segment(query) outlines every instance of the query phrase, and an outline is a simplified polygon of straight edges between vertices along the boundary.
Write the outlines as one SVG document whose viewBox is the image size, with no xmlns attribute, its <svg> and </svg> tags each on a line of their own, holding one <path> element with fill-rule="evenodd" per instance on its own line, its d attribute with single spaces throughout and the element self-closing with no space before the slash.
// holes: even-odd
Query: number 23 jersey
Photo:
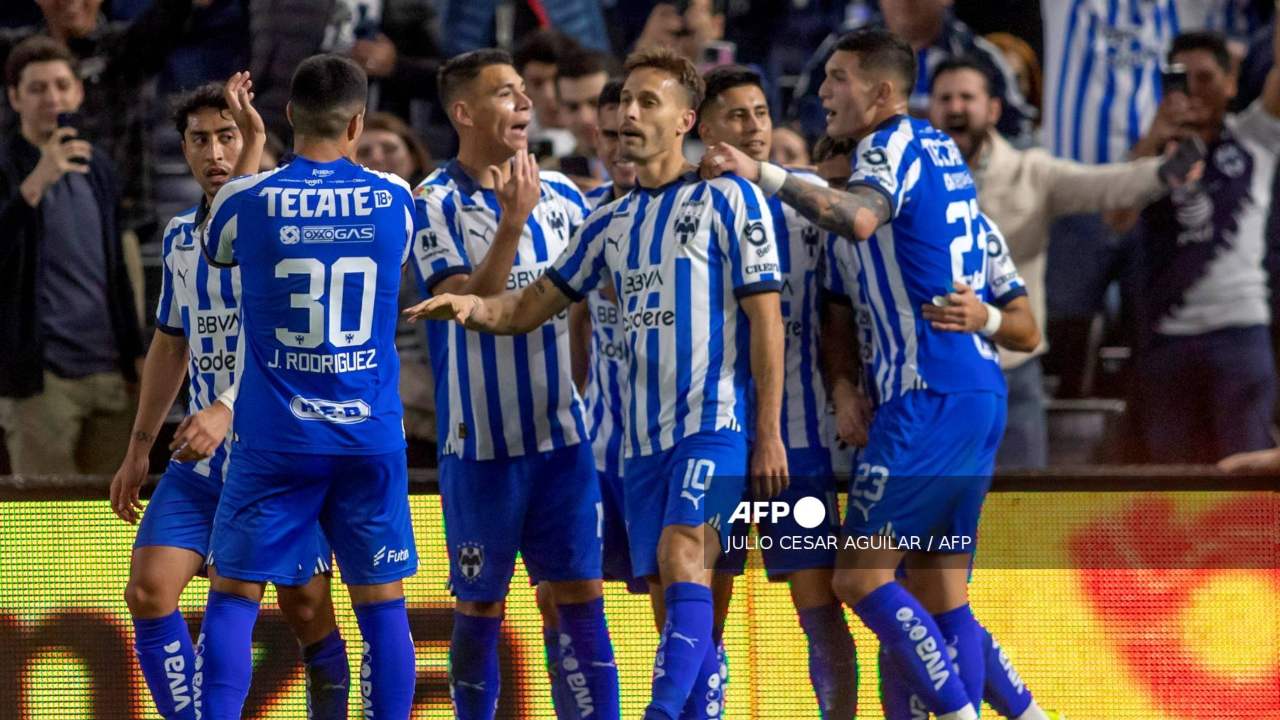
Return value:
<svg viewBox="0 0 1280 720">
<path fill-rule="evenodd" d="M 205 250 L 213 263 L 239 265 L 242 285 L 241 315 L 244 369 L 236 403 L 234 427 L 236 442 L 251 449 L 328 454 L 378 454 L 404 448 L 402 408 L 398 392 L 399 365 L 394 343 L 400 275 L 416 228 L 409 185 L 392 175 L 372 171 L 344 159 L 321 163 L 298 157 L 282 168 L 229 182 L 214 199 Z"/>
</svg>

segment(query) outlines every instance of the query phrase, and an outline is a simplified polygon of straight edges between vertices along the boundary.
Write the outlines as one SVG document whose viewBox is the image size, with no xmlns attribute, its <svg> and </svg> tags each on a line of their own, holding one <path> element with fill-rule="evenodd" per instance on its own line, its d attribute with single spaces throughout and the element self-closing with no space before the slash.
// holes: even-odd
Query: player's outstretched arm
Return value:
<svg viewBox="0 0 1280 720">
<path fill-rule="evenodd" d="M 228 105 L 229 112 L 242 137 L 242 150 L 232 171 L 232 178 L 258 173 L 261 164 L 261 159 L 266 140 L 266 132 L 264 122 L 252 103 L 254 97 L 252 80 L 248 71 L 234 73 L 224 86 L 224 97 Z"/>
<path fill-rule="evenodd" d="M 799 179 L 776 165 L 756 161 L 731 145 L 721 143 L 710 146 L 702 159 L 701 172 L 706 177 L 714 177 L 731 172 L 759 185 L 766 194 L 776 194 L 782 202 L 794 208 L 803 216 L 823 229 L 849 239 L 864 240 L 870 238 L 877 228 L 891 219 L 891 208 L 884 194 L 868 187 L 856 186 L 847 191 L 835 190 Z"/>
<path fill-rule="evenodd" d="M 829 301 L 823 308 L 819 344 L 819 358 L 835 411 L 837 436 L 844 443 L 857 447 L 865 447 L 868 441 L 868 431 L 872 418 L 871 405 L 859 383 L 858 350 L 853 306 Z"/>
<path fill-rule="evenodd" d="M 739 302 L 750 323 L 750 358 L 752 378 L 756 390 L 755 427 L 756 432 L 752 450 L 751 471 L 754 498 L 760 500 L 769 499 L 781 493 L 789 485 L 786 452 L 781 437 L 781 410 L 784 378 L 784 355 L 785 341 L 779 294 L 775 292 L 763 292 L 741 298 Z"/>
<path fill-rule="evenodd" d="M 484 298 L 474 295 L 439 294 L 404 311 L 407 319 L 414 322 L 425 319 L 455 321 L 468 329 L 500 335 L 518 335 L 530 332 L 570 305 L 572 300 L 544 275 L 535 283 L 518 292 L 509 292 Z"/>
<path fill-rule="evenodd" d="M 140 489 L 149 471 L 149 456 L 152 446 L 170 408 L 186 376 L 188 345 L 185 337 L 156 330 L 144 362 L 137 411 L 126 456 L 111 482 L 110 495 L 112 509 L 123 521 L 136 524 L 141 506 L 139 499 Z"/>
<path fill-rule="evenodd" d="M 955 291 L 946 296 L 946 305 L 927 304 L 922 306 L 922 315 L 937 331 L 968 333 L 979 332 L 990 338 L 997 346 L 1010 350 L 1025 352 L 1033 351 L 1041 343 L 1041 335 L 1028 298 L 1024 296 L 1013 298 L 1001 308 L 997 309 L 981 301 L 969 286 L 955 281 Z"/>
</svg>

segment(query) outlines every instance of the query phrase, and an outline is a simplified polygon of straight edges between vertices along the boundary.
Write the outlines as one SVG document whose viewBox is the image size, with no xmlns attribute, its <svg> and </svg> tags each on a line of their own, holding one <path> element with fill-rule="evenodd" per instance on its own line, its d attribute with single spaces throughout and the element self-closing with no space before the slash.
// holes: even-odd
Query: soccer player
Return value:
<svg viewBox="0 0 1280 720">
<path fill-rule="evenodd" d="M 854 644 L 842 607 L 831 587 L 836 550 L 817 543 L 814 550 L 780 550 L 781 537 L 828 537 L 837 533 L 839 525 L 831 447 L 834 438 L 828 418 L 828 401 L 818 362 L 818 325 L 819 265 L 826 233 L 775 196 L 768 198 L 784 281 L 780 298 L 787 346 L 781 424 L 791 482 L 779 499 L 792 507 L 803 497 L 816 497 L 828 508 L 827 521 L 807 529 L 790 516 L 779 522 L 760 522 L 759 533 L 773 537 L 775 544 L 762 552 L 769 580 L 789 582 L 792 600 L 809 643 L 809 672 L 823 719 L 852 718 L 855 714 L 857 677 Z M 706 92 L 699 113 L 699 137 L 709 145 L 727 142 L 759 162 L 769 159 L 774 130 L 760 75 L 742 66 L 722 66 L 705 74 Z M 745 551 L 731 552 L 717 580 L 741 573 L 746 559 Z M 796 178 L 822 186 L 820 177 L 806 171 L 788 170 Z M 724 604 L 717 607 L 717 632 L 723 629 L 729 592 L 723 592 Z"/>
<path fill-rule="evenodd" d="M 499 690 L 498 643 L 505 601 L 519 550 L 534 582 L 547 582 L 558 611 L 558 634 L 546 633 L 548 656 L 561 662 L 577 713 L 605 718 L 618 717 L 617 673 L 603 609 L 598 519 L 599 488 L 581 404 L 572 380 L 566 311 L 526 329 L 516 337 L 498 338 L 441 322 L 429 323 L 428 333 L 437 390 L 441 493 L 450 561 L 450 584 L 457 601 L 451 647 L 450 684 L 456 714 L 463 720 L 494 717 Z M 495 50 L 477 50 L 453 58 L 440 70 L 440 94 L 460 140 L 459 156 L 428 177 L 416 190 L 422 229 L 413 252 L 425 294 L 470 293 L 489 295 L 533 284 L 565 247 L 586 213 L 585 199 L 560 173 L 540 172 L 526 145 L 532 105 L 508 54 Z"/>
<path fill-rule="evenodd" d="M 185 377 L 190 379 L 188 412 L 193 416 L 209 407 L 223 417 L 218 430 L 193 421 L 185 426 L 207 435 L 209 455 L 201 460 L 171 460 L 142 518 L 135 542 L 125 600 L 134 619 L 136 656 L 160 715 L 167 719 L 197 717 L 192 688 L 196 653 L 178 604 L 180 595 L 207 557 L 215 509 L 228 466 L 227 418 L 230 410 L 214 400 L 231 385 L 237 370 L 239 271 L 214 268 L 204 260 L 195 235 L 216 192 L 232 177 L 255 171 L 266 134 L 250 102 L 252 85 L 247 73 L 238 73 L 225 85 L 211 82 L 175 100 L 173 118 L 181 134 L 184 157 L 204 193 L 199 205 L 174 217 L 165 229 L 161 299 L 157 312 L 157 327 L 144 368 L 139 406 L 127 455 L 111 484 L 112 509 L 126 522 L 137 523 L 139 490 L 148 473 L 150 448 Z M 317 529 L 315 547 L 307 547 L 298 560 L 304 571 L 293 581 L 276 586 L 282 612 L 301 643 L 307 668 L 309 705 L 315 718 L 346 718 L 349 676 L 345 647 L 335 623 L 327 575 L 315 570 L 326 566 L 330 551 Z"/>
<path fill-rule="evenodd" d="M 724 143 L 709 149 L 704 165 L 710 172 L 738 172 L 828 230 L 857 243 L 868 271 L 867 297 L 877 335 L 872 363 L 877 409 L 852 483 L 844 530 L 861 547 L 842 550 L 832 585 L 877 636 L 907 688 L 943 720 L 965 720 L 978 717 L 985 671 L 980 628 L 967 605 L 968 547 L 938 552 L 943 537 L 974 537 L 1004 424 L 1005 387 L 989 337 L 1002 331 L 1002 313 L 990 305 L 981 334 L 951 333 L 934 328 L 922 309 L 967 286 L 978 291 L 986 284 L 986 249 L 976 226 L 980 218 L 971 176 L 955 143 L 942 132 L 906 115 L 908 95 L 916 77 L 916 56 L 903 40 L 883 30 L 860 30 L 841 37 L 828 63 L 821 91 L 829 136 L 859 140 L 847 192 L 807 184 L 774 165 L 757 162 Z M 895 569 L 906 556 L 908 573 L 921 573 L 913 594 L 895 580 Z"/>
<path fill-rule="evenodd" d="M 518 292 L 483 296 L 442 294 L 408 311 L 415 316 L 450 319 L 472 330 L 508 335 L 529 332 L 595 288 L 607 274 L 617 292 L 628 351 L 628 404 L 623 467 L 626 515 L 634 572 L 649 579 L 652 599 L 665 623 L 655 661 L 651 700 L 644 718 L 674 720 L 692 705 L 717 705 L 705 714 L 718 715 L 718 663 L 712 637 L 711 565 L 720 533 L 732 531 L 731 512 L 742 496 L 749 465 L 746 438 L 748 384 L 754 383 L 756 428 L 749 466 L 756 497 L 772 497 L 786 487 L 787 467 L 780 427 L 784 344 L 778 294 L 781 285 L 772 219 L 758 188 L 734 176 L 702 181 L 682 157 L 683 138 L 694 126 L 704 83 L 691 63 L 663 47 L 631 54 L 620 99 L 622 154 L 636 166 L 637 188 L 594 212 L 539 280 Z"/>
<path fill-rule="evenodd" d="M 203 663 L 203 716 L 217 720 L 239 717 L 252 675 L 252 633 L 265 581 L 288 582 L 295 576 L 297 551 L 313 540 L 317 520 L 331 544 L 349 591 L 364 643 L 360 686 L 366 715 L 403 720 L 410 716 L 415 682 L 415 661 L 401 581 L 416 571 L 417 559 L 408 506 L 405 449 L 394 340 L 400 271 L 416 230 L 410 187 L 396 176 L 367 170 L 351 161 L 363 124 L 368 85 L 365 71 L 346 57 L 319 54 L 300 63 L 292 78 L 288 115 L 294 130 L 294 159 L 278 169 L 227 182 L 213 200 L 204 250 L 214 264 L 239 265 L 243 291 L 240 305 L 242 374 L 219 400 L 236 406 L 232 460 L 215 517 L 211 549 L 211 586 L 197 662 Z"/>
</svg>

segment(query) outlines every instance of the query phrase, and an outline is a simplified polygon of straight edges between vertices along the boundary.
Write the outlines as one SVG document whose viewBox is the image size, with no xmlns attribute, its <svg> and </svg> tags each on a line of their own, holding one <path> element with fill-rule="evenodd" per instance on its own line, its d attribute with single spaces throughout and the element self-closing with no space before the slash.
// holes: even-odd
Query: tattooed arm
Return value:
<svg viewBox="0 0 1280 720">
<path fill-rule="evenodd" d="M 404 311 L 408 320 L 415 322 L 424 319 L 453 320 L 469 329 L 499 335 L 515 335 L 528 333 L 571 305 L 572 299 L 545 275 L 535 283 L 518 292 L 508 292 L 483 298 L 476 295 L 439 294 Z"/>
<path fill-rule="evenodd" d="M 855 186 L 848 191 L 835 190 L 803 180 L 792 174 L 787 174 L 776 194 L 782 202 L 794 208 L 804 217 L 823 229 L 852 240 L 867 240 L 879 226 L 889 221 L 892 214 L 888 199 L 883 193 L 868 186 Z M 722 143 L 709 147 L 702 161 L 701 170 L 704 176 L 712 177 L 731 172 L 761 185 L 762 163 L 752 159 L 733 146 Z"/>
</svg>

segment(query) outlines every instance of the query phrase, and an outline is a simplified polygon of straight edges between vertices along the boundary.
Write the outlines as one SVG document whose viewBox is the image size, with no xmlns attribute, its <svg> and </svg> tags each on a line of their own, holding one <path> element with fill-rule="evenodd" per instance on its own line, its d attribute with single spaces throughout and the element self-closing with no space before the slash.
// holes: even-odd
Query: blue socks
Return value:
<svg viewBox="0 0 1280 720">
<path fill-rule="evenodd" d="M 412 710 L 416 679 L 415 647 L 411 635 L 404 598 L 355 606 L 354 612 L 364 641 L 360 677 L 360 690 L 366 716 L 396 720 L 408 720 Z"/>
<path fill-rule="evenodd" d="M 876 589 L 857 603 L 853 610 L 877 636 L 889 656 L 902 672 L 907 687 L 921 699 L 931 711 L 941 716 L 940 720 L 977 718 L 976 710 L 969 700 L 964 686 L 949 657 L 948 650 L 933 619 L 913 596 L 897 582 L 890 582 Z"/>
<path fill-rule="evenodd" d="M 620 712 L 618 672 L 605 616 L 603 597 L 588 602 L 558 605 L 560 628 L 559 675 L 568 691 L 565 699 L 569 701 L 570 718 L 588 717 L 603 720 L 618 720 Z"/>
<path fill-rule="evenodd" d="M 857 667 L 854 643 L 841 604 L 835 604 L 798 610 L 799 622 L 807 637 L 809 648 L 809 673 L 823 720 L 853 720 L 856 714 L 857 696 Z"/>
<path fill-rule="evenodd" d="M 303 648 L 308 706 L 308 717 L 314 720 L 346 720 L 348 716 L 348 702 L 350 679 L 350 672 L 345 643 L 337 629 L 321 640 Z"/>
<path fill-rule="evenodd" d="M 188 629 L 180 611 L 176 610 L 168 616 L 152 619 L 134 619 L 135 639 L 135 654 L 159 714 L 166 720 L 195 720 L 193 677 L 195 670 L 195 653 Z"/>
<path fill-rule="evenodd" d="M 920 698 L 911 692 L 902 681 L 902 672 L 882 647 L 878 655 L 878 663 L 880 683 L 880 696 L 885 720 L 917 720 L 930 717 L 929 711 Z"/>
<path fill-rule="evenodd" d="M 548 676 L 555 715 L 558 720 L 572 720 L 571 710 L 573 703 L 570 692 L 564 682 L 563 676 L 560 670 L 560 634 L 558 628 L 543 626 L 544 649 L 546 654 L 546 661 Z"/>
<path fill-rule="evenodd" d="M 1023 715 L 1032 703 L 1034 698 L 1017 671 L 1012 665 L 1010 658 L 994 639 L 984 626 L 979 625 L 986 666 L 984 698 L 999 715 L 1008 718 L 1017 718 Z"/>
<path fill-rule="evenodd" d="M 691 690 L 678 720 L 720 720 L 723 714 L 724 697 L 721 670 L 722 644 L 713 641 L 708 647 L 696 676 Z"/>
<path fill-rule="evenodd" d="M 457 720 L 491 720 L 495 714 L 499 695 L 500 681 L 498 646 L 502 618 L 477 617 L 455 612 L 450 656 L 449 675 L 450 691 Z"/>
<path fill-rule="evenodd" d="M 986 660 L 983 648 L 982 630 L 972 612 L 968 603 L 959 607 L 934 616 L 938 629 L 948 648 L 952 653 L 953 664 L 957 667 L 963 685 L 970 702 L 975 709 L 980 708 L 983 694 Z"/>
<path fill-rule="evenodd" d="M 652 685 L 652 698 L 644 716 L 645 720 L 676 720 L 685 705 L 711 645 L 713 621 L 712 593 L 710 588 L 695 583 L 681 582 L 670 585 L 665 591 L 666 621 L 655 658 Z"/>
<path fill-rule="evenodd" d="M 197 665 L 199 669 L 194 678 L 194 704 L 202 709 L 202 716 L 207 720 L 239 720 L 249 688 L 252 674 L 252 636 L 259 609 L 259 603 L 237 596 L 210 590 L 204 619 L 198 643 Z"/>
</svg>

